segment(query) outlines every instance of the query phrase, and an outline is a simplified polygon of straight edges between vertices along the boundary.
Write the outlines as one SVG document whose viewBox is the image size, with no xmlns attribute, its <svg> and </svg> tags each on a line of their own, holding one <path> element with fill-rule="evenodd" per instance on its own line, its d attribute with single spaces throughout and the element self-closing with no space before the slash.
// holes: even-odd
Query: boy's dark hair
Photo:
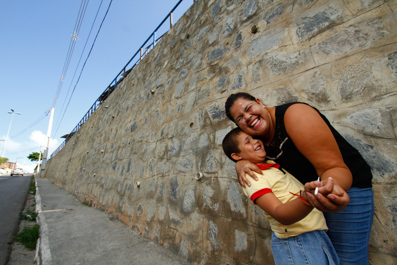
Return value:
<svg viewBox="0 0 397 265">
<path fill-rule="evenodd" d="M 246 99 L 247 100 L 256 101 L 256 98 L 250 94 L 248 93 L 242 92 L 238 92 L 240 93 L 232 94 L 227 98 L 227 99 L 225 103 L 225 111 L 227 116 L 231 121 L 235 122 L 233 118 L 230 113 L 230 109 L 233 105 L 236 100 L 240 98 Z"/>
<path fill-rule="evenodd" d="M 236 160 L 235 160 L 231 157 L 232 153 L 240 153 L 240 149 L 238 147 L 239 142 L 238 144 L 237 136 L 243 131 L 238 127 L 237 127 L 233 129 L 228 133 L 227 133 L 223 140 L 222 145 L 223 150 L 227 157 L 233 161 L 236 162 Z"/>
</svg>

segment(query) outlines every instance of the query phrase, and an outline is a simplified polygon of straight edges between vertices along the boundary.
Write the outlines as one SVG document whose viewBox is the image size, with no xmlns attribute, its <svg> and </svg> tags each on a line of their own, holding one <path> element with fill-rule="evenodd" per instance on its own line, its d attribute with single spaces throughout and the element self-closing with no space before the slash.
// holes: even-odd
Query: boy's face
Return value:
<svg viewBox="0 0 397 265">
<path fill-rule="evenodd" d="M 244 132 L 240 132 L 237 137 L 238 145 L 238 147 L 240 151 L 239 153 L 234 153 L 231 155 L 233 159 L 237 160 L 248 160 L 254 163 L 260 163 L 265 161 L 266 157 L 266 152 L 262 141 L 257 139 L 254 139 L 249 135 Z"/>
</svg>

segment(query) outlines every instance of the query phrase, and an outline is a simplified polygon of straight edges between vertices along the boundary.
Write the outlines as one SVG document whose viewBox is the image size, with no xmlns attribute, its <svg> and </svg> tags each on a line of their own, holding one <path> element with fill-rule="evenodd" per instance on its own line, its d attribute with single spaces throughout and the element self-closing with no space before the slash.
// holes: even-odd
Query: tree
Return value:
<svg viewBox="0 0 397 265">
<path fill-rule="evenodd" d="M 40 161 L 42 158 L 42 152 L 41 154 L 37 152 L 34 152 L 30 154 L 28 155 L 30 156 L 26 157 L 32 161 L 38 161 L 39 159 L 39 155 L 40 157 Z"/>
<path fill-rule="evenodd" d="M 8 162 L 9 159 L 4 157 L 0 157 L 0 164 Z"/>
</svg>

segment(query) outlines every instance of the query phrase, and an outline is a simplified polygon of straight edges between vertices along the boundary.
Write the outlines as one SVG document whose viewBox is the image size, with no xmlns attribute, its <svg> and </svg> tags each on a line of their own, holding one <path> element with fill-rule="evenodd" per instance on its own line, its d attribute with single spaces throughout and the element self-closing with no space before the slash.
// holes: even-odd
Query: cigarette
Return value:
<svg viewBox="0 0 397 265">
<path fill-rule="evenodd" d="M 317 195 L 318 193 L 318 187 L 316 187 L 315 190 L 314 195 Z M 320 181 L 320 177 L 318 177 L 317 181 Z"/>
</svg>

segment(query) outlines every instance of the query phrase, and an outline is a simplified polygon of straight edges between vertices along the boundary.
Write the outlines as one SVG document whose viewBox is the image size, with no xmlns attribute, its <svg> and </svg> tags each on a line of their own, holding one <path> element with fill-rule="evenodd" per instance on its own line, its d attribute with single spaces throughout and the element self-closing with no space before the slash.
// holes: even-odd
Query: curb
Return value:
<svg viewBox="0 0 397 265">
<path fill-rule="evenodd" d="M 36 175 L 34 176 L 35 180 L 36 192 L 35 198 L 36 202 L 36 211 L 38 214 L 37 222 L 40 226 L 40 236 L 37 243 L 36 248 L 36 254 L 35 259 L 38 265 L 50 265 L 51 263 L 52 257 L 51 259 L 51 254 L 48 242 L 49 242 L 48 237 L 48 230 L 44 215 L 42 212 L 42 208 L 41 199 L 39 192 L 39 189 Z"/>
</svg>

